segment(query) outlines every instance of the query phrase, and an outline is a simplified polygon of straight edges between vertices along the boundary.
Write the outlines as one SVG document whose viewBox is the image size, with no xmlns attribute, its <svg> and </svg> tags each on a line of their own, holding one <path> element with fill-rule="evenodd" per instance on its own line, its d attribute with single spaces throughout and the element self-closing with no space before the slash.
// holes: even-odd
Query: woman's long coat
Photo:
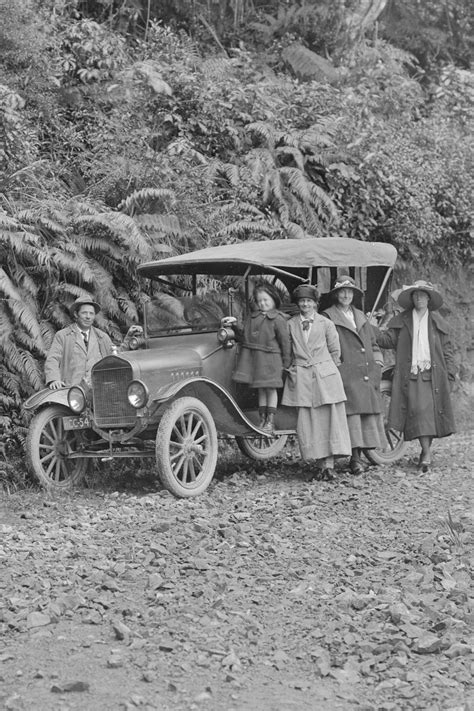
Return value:
<svg viewBox="0 0 474 711">
<path fill-rule="evenodd" d="M 238 382 L 248 383 L 252 388 L 277 388 L 283 386 L 283 369 L 288 367 L 290 360 L 291 348 L 287 316 L 274 309 L 264 313 L 260 311 L 253 312 L 245 322 L 243 334 L 238 337 L 242 342 L 237 364 L 233 374 L 233 379 Z"/>
<path fill-rule="evenodd" d="M 356 328 L 347 320 L 336 306 L 332 306 L 323 312 L 335 325 L 339 336 L 341 351 L 341 363 L 339 367 L 342 378 L 347 399 L 345 406 L 347 415 L 360 414 L 377 414 L 383 411 L 380 393 L 381 369 L 379 362 L 383 363 L 383 359 L 379 348 L 376 342 L 375 332 L 362 311 L 353 308 Z"/>
<path fill-rule="evenodd" d="M 301 407 L 314 407 L 346 401 L 346 397 L 341 377 L 337 366 L 340 361 L 340 350 L 339 339 L 336 328 L 332 322 L 319 314 L 315 314 L 308 342 L 306 343 L 299 313 L 288 321 L 293 349 L 293 355 L 285 385 L 282 400 L 282 405 Z"/>
<path fill-rule="evenodd" d="M 405 433 L 407 439 L 413 439 L 410 429 L 417 424 L 408 399 L 409 382 L 411 375 L 413 326 L 412 309 L 397 315 L 389 322 L 387 331 L 378 331 L 377 344 L 383 348 L 396 349 L 396 360 L 392 386 L 392 393 L 389 414 L 389 426 Z M 455 431 L 455 426 L 450 397 L 450 380 L 454 380 L 456 371 L 448 324 L 437 312 L 429 312 L 428 321 L 428 335 L 431 358 L 431 370 L 422 372 L 422 378 L 430 381 L 434 405 L 436 436 L 441 437 L 449 435 Z"/>
</svg>

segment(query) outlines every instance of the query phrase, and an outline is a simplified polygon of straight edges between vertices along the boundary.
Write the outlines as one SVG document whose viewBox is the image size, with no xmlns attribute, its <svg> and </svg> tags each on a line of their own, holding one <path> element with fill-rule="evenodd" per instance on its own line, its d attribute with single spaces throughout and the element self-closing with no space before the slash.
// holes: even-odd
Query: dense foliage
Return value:
<svg viewBox="0 0 474 711">
<path fill-rule="evenodd" d="M 422 260 L 441 265 L 465 264 L 471 257 L 473 173 L 469 137 L 474 78 L 467 68 L 472 17 L 466 1 L 415 3 L 400 1 L 235 2 L 74 0 L 19 0 L 16 4 L 0 0 L 0 58 L 3 69 L 0 85 L 0 402 L 5 426 L 20 422 L 15 412 L 25 395 L 42 385 L 42 360 L 55 330 L 69 321 L 68 306 L 80 294 L 92 292 L 104 308 L 99 324 L 115 337 L 140 316 L 140 300 L 144 287 L 136 278 L 135 265 L 145 258 L 228 241 L 265 238 L 337 235 L 395 243 L 405 264 Z M 301 45 L 332 57 L 332 74 L 300 82 L 285 61 L 285 49 Z M 414 29 L 411 35 L 402 31 L 408 21 Z"/>
</svg>

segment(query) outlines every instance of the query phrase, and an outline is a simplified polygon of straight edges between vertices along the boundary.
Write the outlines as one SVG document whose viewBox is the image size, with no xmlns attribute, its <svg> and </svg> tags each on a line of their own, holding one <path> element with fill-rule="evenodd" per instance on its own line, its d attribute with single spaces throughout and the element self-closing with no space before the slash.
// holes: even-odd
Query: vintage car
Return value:
<svg viewBox="0 0 474 711">
<path fill-rule="evenodd" d="M 35 411 L 27 440 L 27 457 L 30 469 L 45 487 L 66 488 L 77 484 L 95 458 L 153 457 L 161 484 L 178 497 L 198 496 L 209 486 L 216 468 L 219 435 L 231 435 L 242 452 L 257 460 L 269 459 L 282 451 L 289 435 L 295 434 L 296 409 L 279 406 L 273 436 L 259 429 L 256 391 L 231 379 L 239 346 L 227 316 L 243 319 L 250 309 L 251 291 L 256 279 L 266 278 L 276 285 L 284 296 L 282 310 L 291 310 L 290 292 L 300 283 L 316 284 L 322 295 L 321 308 L 325 307 L 324 296 L 336 274 L 349 271 L 365 291 L 364 311 L 373 313 L 387 300 L 391 275 L 397 254 L 393 246 L 383 243 L 368 243 L 346 238 L 308 238 L 240 243 L 210 248 L 143 264 L 139 273 L 151 281 L 148 301 L 144 304 L 143 335 L 133 338 L 132 350 L 107 356 L 93 366 L 90 383 L 54 391 L 45 389 L 28 398 L 24 408 Z M 387 431 L 389 448 L 366 453 L 373 462 L 395 462 L 403 453 L 405 445 L 399 432 Z M 384 401 L 389 402 L 391 387 L 389 369 L 381 382 Z"/>
</svg>

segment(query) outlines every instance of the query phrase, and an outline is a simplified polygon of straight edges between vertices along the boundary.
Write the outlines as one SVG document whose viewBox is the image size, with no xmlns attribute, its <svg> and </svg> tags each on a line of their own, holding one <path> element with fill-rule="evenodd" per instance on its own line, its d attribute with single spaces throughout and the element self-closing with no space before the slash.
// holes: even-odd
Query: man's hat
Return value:
<svg viewBox="0 0 474 711">
<path fill-rule="evenodd" d="M 96 314 L 100 312 L 100 308 L 99 304 L 89 297 L 85 296 L 76 299 L 70 308 L 70 311 L 73 316 L 76 315 L 80 307 L 84 305 L 89 305 L 93 306 Z"/>
<path fill-rule="evenodd" d="M 337 277 L 331 290 L 329 293 L 334 295 L 337 291 L 343 288 L 349 288 L 362 294 L 363 292 L 356 284 L 354 279 L 348 275 L 342 275 Z"/>
<path fill-rule="evenodd" d="M 443 299 L 438 290 L 437 286 L 424 280 L 419 280 L 410 285 L 403 285 L 403 286 L 398 297 L 398 302 L 402 308 L 407 309 L 413 308 L 413 303 L 412 296 L 413 292 L 418 290 L 427 293 L 429 297 L 428 308 L 431 310 L 437 310 L 443 305 Z"/>
</svg>

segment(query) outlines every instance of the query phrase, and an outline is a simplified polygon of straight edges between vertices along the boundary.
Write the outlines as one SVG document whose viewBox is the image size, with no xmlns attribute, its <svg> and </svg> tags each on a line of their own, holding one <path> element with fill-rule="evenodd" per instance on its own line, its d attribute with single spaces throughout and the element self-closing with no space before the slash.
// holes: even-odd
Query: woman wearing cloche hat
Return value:
<svg viewBox="0 0 474 711">
<path fill-rule="evenodd" d="M 288 324 L 292 346 L 292 358 L 284 388 L 282 404 L 297 407 L 297 434 L 302 458 L 307 461 L 314 461 L 316 466 L 313 477 L 329 480 L 334 479 L 334 456 L 348 456 L 351 450 L 344 404 L 346 397 L 338 367 L 340 360 L 340 351 L 339 340 L 335 326 L 327 319 L 317 313 L 316 308 L 319 297 L 318 290 L 313 285 L 305 284 L 297 287 L 291 296 L 297 304 L 300 313 L 291 318 Z"/>
<path fill-rule="evenodd" d="M 383 358 L 375 338 L 375 333 L 364 313 L 353 305 L 354 296 L 362 291 L 356 284 L 354 279 L 347 275 L 340 275 L 336 279 L 330 294 L 334 304 L 322 313 L 335 324 L 339 336 L 341 348 L 341 363 L 339 368 L 347 397 L 346 410 L 351 441 L 352 453 L 350 463 L 351 472 L 355 475 L 361 474 L 364 469 L 361 459 L 361 450 L 387 447 L 383 418 L 383 407 L 380 394 L 380 386 Z"/>
<path fill-rule="evenodd" d="M 419 280 L 410 285 L 402 287 L 398 296 L 398 303 L 405 310 L 390 321 L 385 332 L 378 331 L 377 342 L 382 348 L 394 349 L 397 353 L 392 386 L 392 394 L 389 412 L 389 427 L 402 431 L 406 440 L 418 439 L 421 447 L 418 466 L 421 471 L 427 472 L 431 465 L 431 445 L 433 438 L 447 436 L 456 431 L 450 398 L 450 383 L 454 383 L 456 371 L 448 324 L 437 312 L 444 300 L 436 286 L 427 281 Z"/>
</svg>

